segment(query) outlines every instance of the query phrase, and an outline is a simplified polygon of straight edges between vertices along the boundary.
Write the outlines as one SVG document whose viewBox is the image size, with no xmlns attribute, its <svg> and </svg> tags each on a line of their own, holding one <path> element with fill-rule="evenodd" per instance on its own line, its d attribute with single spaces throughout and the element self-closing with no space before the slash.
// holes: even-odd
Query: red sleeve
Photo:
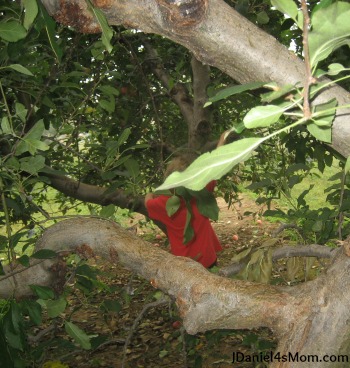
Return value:
<svg viewBox="0 0 350 368">
<path fill-rule="evenodd" d="M 207 190 L 211 192 L 213 192 L 217 183 L 216 180 L 212 180 L 214 181 L 209 182 L 206 187 Z"/>
<path fill-rule="evenodd" d="M 165 196 L 161 195 L 161 196 L 148 200 L 146 204 L 146 207 L 150 218 L 157 220 L 159 220 L 164 222 L 164 219 L 168 217 L 166 211 L 166 203 L 169 197 Z"/>
</svg>

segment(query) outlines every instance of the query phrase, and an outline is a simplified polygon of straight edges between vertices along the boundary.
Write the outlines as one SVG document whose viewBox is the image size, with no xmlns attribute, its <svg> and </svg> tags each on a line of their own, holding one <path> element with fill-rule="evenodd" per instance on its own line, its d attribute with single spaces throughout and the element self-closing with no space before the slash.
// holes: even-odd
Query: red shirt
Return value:
<svg viewBox="0 0 350 368">
<path fill-rule="evenodd" d="M 221 251 L 222 248 L 208 218 L 202 215 L 198 210 L 195 198 L 191 199 L 192 214 L 191 224 L 194 231 L 194 236 L 192 240 L 186 244 L 183 244 L 184 229 L 186 221 L 186 216 L 187 210 L 184 200 L 181 200 L 181 204 L 179 209 L 173 216 L 169 217 L 166 211 L 166 203 L 170 196 L 161 195 L 147 201 L 146 205 L 150 218 L 161 221 L 166 226 L 172 254 L 179 256 L 189 257 L 201 263 L 204 267 L 208 267 L 215 263 L 217 257 L 216 252 Z M 213 181 L 206 186 L 209 191 L 213 191 L 217 182 Z"/>
</svg>

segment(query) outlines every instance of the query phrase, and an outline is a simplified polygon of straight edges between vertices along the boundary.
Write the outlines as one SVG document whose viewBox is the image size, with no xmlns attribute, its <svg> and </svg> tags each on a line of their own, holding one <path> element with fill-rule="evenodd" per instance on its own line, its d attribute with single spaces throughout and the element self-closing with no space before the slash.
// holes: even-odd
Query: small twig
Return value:
<svg viewBox="0 0 350 368">
<path fill-rule="evenodd" d="M 336 254 L 335 250 L 338 248 L 330 248 L 326 246 L 315 244 L 308 245 L 286 246 L 274 250 L 272 256 L 272 260 L 275 261 L 282 258 L 299 257 L 317 257 L 320 263 L 320 258 L 332 258 Z M 239 273 L 246 265 L 248 261 L 246 260 L 229 265 L 224 267 L 219 270 L 218 274 L 222 276 L 227 277 Z"/>
<path fill-rule="evenodd" d="M 182 326 L 180 330 L 182 341 L 182 348 L 183 364 L 183 368 L 188 368 L 187 357 L 187 353 L 185 337 L 185 330 L 183 326 Z"/>
<path fill-rule="evenodd" d="M 310 87 L 313 82 L 309 53 L 308 40 L 308 35 L 310 23 L 310 20 L 308 12 L 306 0 L 301 0 L 301 6 L 303 14 L 303 45 L 304 57 L 306 72 L 306 77 L 303 96 L 304 101 L 303 110 L 305 119 L 310 119 L 312 115 L 311 112 L 309 99 Z"/>
<path fill-rule="evenodd" d="M 54 324 L 49 326 L 43 330 L 40 331 L 36 336 L 28 335 L 28 337 L 27 338 L 30 343 L 34 344 L 40 341 L 42 337 L 43 337 L 49 333 L 53 330 L 57 328 L 56 327 Z"/>
<path fill-rule="evenodd" d="M 299 227 L 295 224 L 291 224 L 283 223 L 277 229 L 273 231 L 271 235 L 274 237 L 275 237 L 279 234 L 286 229 L 294 229 L 298 231 L 303 238 L 302 230 L 303 229 Z"/>
<path fill-rule="evenodd" d="M 341 186 L 339 204 L 339 210 L 340 210 L 341 207 L 343 203 L 345 188 L 345 184 L 346 174 L 344 170 L 341 181 Z M 339 240 L 342 240 L 342 230 L 344 218 L 344 213 L 341 211 L 339 211 L 339 219 L 338 228 L 338 234 Z"/>
<path fill-rule="evenodd" d="M 159 300 L 158 301 L 149 303 L 143 307 L 143 308 L 139 314 L 136 318 L 125 341 L 124 350 L 123 355 L 122 368 L 125 368 L 127 349 L 129 345 L 133 335 L 140 321 L 143 317 L 146 312 L 151 308 L 156 307 L 160 305 L 164 305 L 169 303 L 169 298 L 164 296 L 164 297 Z"/>
</svg>

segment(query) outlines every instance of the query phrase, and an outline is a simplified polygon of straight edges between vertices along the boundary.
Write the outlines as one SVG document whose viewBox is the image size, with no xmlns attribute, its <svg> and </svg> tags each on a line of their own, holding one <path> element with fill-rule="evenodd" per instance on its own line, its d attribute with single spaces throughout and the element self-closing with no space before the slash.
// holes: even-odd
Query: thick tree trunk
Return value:
<svg viewBox="0 0 350 368">
<path fill-rule="evenodd" d="M 350 337 L 349 333 L 350 311 L 347 301 L 350 297 L 350 260 L 349 255 L 350 241 L 346 242 L 326 273 L 314 281 L 292 287 L 279 287 L 223 278 L 209 272 L 199 264 L 187 258 L 174 256 L 145 242 L 113 222 L 96 218 L 75 218 L 58 223 L 49 228 L 38 242 L 36 250 L 44 248 L 58 252 L 63 251 L 76 252 L 87 257 L 100 256 L 112 263 L 119 262 L 150 281 L 154 287 L 165 291 L 175 299 L 186 330 L 192 334 L 214 329 L 235 329 L 254 328 L 264 326 L 270 328 L 279 340 L 277 351 L 285 355 L 289 354 L 321 359 L 326 355 L 347 354 L 350 350 Z M 15 276 L 10 274 L 0 279 L 0 297 L 5 298 L 14 295 L 19 298 L 31 294 L 29 284 L 49 285 L 55 282 L 59 284 L 59 276 L 53 260 L 48 260 L 28 269 L 17 267 Z M 271 367 L 305 367 L 305 362 L 279 362 L 275 360 Z M 309 364 L 308 367 L 346 367 L 345 363 L 323 362 L 316 365 Z"/>
<path fill-rule="evenodd" d="M 100 1 L 94 0 L 95 5 L 101 7 L 105 14 L 109 23 L 113 25 L 123 25 L 130 28 L 136 28 L 148 33 L 155 33 L 168 38 L 186 47 L 194 54 L 196 58 L 204 63 L 218 68 L 240 83 L 245 83 L 253 81 L 274 81 L 280 84 L 294 84 L 305 81 L 304 63 L 274 38 L 261 30 L 238 13 L 222 0 L 180 0 L 175 2 L 171 0 L 130 0 L 126 2 L 119 0 Z M 69 25 L 81 32 L 99 32 L 100 28 L 87 8 L 86 0 L 75 0 L 67 2 L 63 2 L 56 0 L 43 0 L 43 3 L 54 18 L 64 24 Z M 345 157 L 350 156 L 350 123 L 348 125 L 350 110 L 346 109 L 338 113 L 333 125 L 333 148 Z M 350 94 L 340 87 L 334 87 L 319 96 L 319 102 L 324 102 L 335 96 L 340 104 L 350 104 Z"/>
</svg>

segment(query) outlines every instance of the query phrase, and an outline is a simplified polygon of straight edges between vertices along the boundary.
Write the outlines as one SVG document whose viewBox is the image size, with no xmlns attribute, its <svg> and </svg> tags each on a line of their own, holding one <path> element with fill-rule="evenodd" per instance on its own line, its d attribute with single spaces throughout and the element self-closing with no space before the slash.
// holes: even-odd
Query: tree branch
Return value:
<svg viewBox="0 0 350 368">
<path fill-rule="evenodd" d="M 161 249 L 152 246 L 113 222 L 95 218 L 76 218 L 63 221 L 54 225 L 48 229 L 37 243 L 36 250 L 44 248 L 59 251 L 79 252 L 81 248 L 90 249 L 89 253 L 93 256 L 98 255 L 112 263 L 119 261 L 125 266 L 150 281 L 153 286 L 166 292 L 175 299 L 186 330 L 191 334 L 212 329 L 222 329 L 253 328 L 261 326 L 266 326 L 272 328 L 278 333 L 282 333 L 287 329 L 290 318 L 295 318 L 293 306 L 296 301 L 289 293 L 287 289 L 269 285 L 252 283 L 236 280 L 225 279 L 209 272 L 200 264 L 188 258 L 176 257 Z M 49 270 L 53 260 L 48 260 L 30 269 L 26 269 L 15 276 L 15 284 L 13 278 L 1 279 L 0 297 L 5 298 L 13 295 L 20 297 L 32 294 L 28 284 L 50 285 L 56 276 Z"/>
<path fill-rule="evenodd" d="M 316 244 L 313 244 L 304 246 L 303 245 L 291 246 L 285 246 L 274 250 L 272 256 L 272 260 L 276 261 L 282 258 L 297 257 L 307 257 L 328 258 L 332 258 L 336 253 L 334 248 L 329 248 L 329 247 Z M 246 266 L 246 262 L 240 262 L 238 263 L 234 263 L 230 265 L 224 267 L 219 270 L 219 274 L 223 276 L 228 277 L 239 273 Z"/>
</svg>

